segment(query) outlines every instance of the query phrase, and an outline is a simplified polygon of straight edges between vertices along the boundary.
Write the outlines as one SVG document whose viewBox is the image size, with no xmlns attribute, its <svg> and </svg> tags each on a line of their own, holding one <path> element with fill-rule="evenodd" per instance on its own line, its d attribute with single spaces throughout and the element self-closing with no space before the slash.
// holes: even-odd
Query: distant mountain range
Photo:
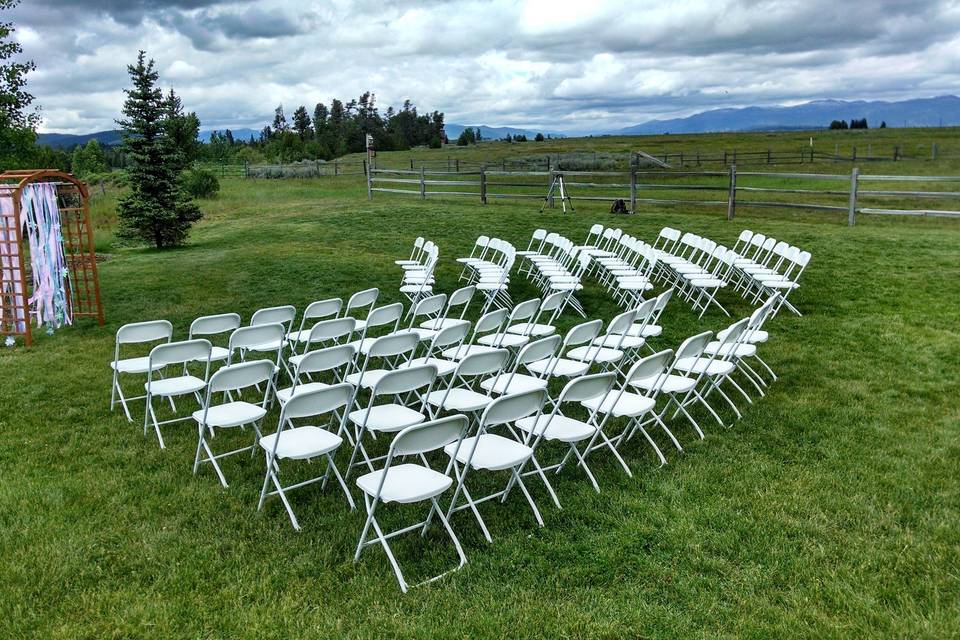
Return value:
<svg viewBox="0 0 960 640">
<path fill-rule="evenodd" d="M 538 133 L 556 138 L 562 138 L 567 136 L 563 133 L 553 132 L 545 130 L 534 130 L 509 127 L 492 127 L 485 125 L 464 125 L 452 123 L 445 123 L 444 129 L 448 138 L 451 142 L 455 141 L 466 128 L 479 129 L 483 139 L 492 140 L 496 140 L 504 138 L 508 134 L 512 136 L 519 135 L 526 136 L 531 142 Z"/>
<path fill-rule="evenodd" d="M 915 99 L 895 102 L 820 100 L 793 106 L 756 107 L 717 109 L 702 112 L 683 118 L 650 121 L 622 129 L 606 132 L 610 135 L 646 135 L 670 133 L 693 133 L 768 130 L 819 129 L 828 127 L 831 121 L 866 118 L 870 127 L 878 127 L 883 120 L 891 127 L 960 126 L 960 97 L 948 95 L 931 98 Z"/>
<path fill-rule="evenodd" d="M 38 134 L 38 144 L 57 148 L 70 149 L 78 145 L 85 145 L 90 139 L 95 139 L 103 146 L 113 146 L 121 143 L 121 130 L 108 130 L 86 134 L 44 133 Z M 236 140 L 248 140 L 252 134 L 255 139 L 259 137 L 260 131 L 247 128 L 230 129 Z M 201 130 L 198 137 L 202 142 L 208 142 L 214 129 Z M 224 132 L 226 127 L 215 131 Z"/>
</svg>

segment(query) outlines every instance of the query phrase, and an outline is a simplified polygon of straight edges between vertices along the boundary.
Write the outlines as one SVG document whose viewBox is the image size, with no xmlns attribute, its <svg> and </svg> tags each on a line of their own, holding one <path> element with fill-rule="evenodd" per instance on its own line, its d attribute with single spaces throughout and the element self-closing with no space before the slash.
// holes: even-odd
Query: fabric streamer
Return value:
<svg viewBox="0 0 960 640">
<path fill-rule="evenodd" d="M 72 322 L 66 290 L 70 283 L 70 275 L 65 261 L 56 186 L 50 183 L 34 183 L 26 186 L 22 191 L 21 210 L 21 223 L 27 230 L 32 270 L 33 294 L 29 300 L 30 312 L 38 326 L 46 323 L 48 332 Z"/>
</svg>

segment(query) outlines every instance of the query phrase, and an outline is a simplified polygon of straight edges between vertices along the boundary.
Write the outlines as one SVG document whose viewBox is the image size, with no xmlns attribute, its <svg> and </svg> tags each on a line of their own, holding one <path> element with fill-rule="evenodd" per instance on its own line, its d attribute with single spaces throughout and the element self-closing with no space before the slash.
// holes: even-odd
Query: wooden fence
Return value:
<svg viewBox="0 0 960 640">
<path fill-rule="evenodd" d="M 858 214 L 924 216 L 960 218 L 960 176 L 921 176 L 865 175 L 855 166 L 849 174 L 738 171 L 735 164 L 726 171 L 542 171 L 510 171 L 482 168 L 478 171 L 435 171 L 425 169 L 372 169 L 367 176 L 368 198 L 375 193 L 391 193 L 415 196 L 422 200 L 438 197 L 466 197 L 484 204 L 497 199 L 535 199 L 553 207 L 560 196 L 555 192 L 548 196 L 550 185 L 562 179 L 569 202 L 586 201 L 612 202 L 621 199 L 634 214 L 639 205 L 687 205 L 725 208 L 728 219 L 733 219 L 739 207 L 791 209 L 844 214 L 849 224 L 854 226 Z M 929 201 L 951 201 L 952 208 L 928 208 Z"/>
</svg>

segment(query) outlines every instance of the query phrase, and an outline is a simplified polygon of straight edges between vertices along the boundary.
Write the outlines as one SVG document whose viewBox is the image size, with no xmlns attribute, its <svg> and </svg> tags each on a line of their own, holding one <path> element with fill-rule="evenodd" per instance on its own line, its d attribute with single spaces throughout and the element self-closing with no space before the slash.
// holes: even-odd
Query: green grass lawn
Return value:
<svg viewBox="0 0 960 640">
<path fill-rule="evenodd" d="M 538 213 L 535 201 L 480 206 L 460 200 L 422 202 L 384 195 L 369 203 L 359 179 L 298 181 L 226 181 L 220 199 L 203 203 L 206 216 L 183 249 L 160 253 L 110 243 L 109 196 L 97 203 L 98 246 L 113 256 L 100 267 L 107 327 L 87 322 L 38 339 L 32 348 L 0 349 L 0 637 L 58 638 L 612 637 L 955 637 L 960 635 L 960 366 L 960 228 L 956 221 L 864 218 L 852 229 L 837 215 L 745 211 L 728 223 L 719 209 L 646 209 L 636 216 L 609 216 L 601 206 L 580 205 L 576 214 Z M 455 256 L 466 255 L 476 236 L 485 232 L 524 246 L 534 228 L 545 227 L 581 240 L 592 222 L 618 226 L 649 241 L 667 224 L 731 243 L 745 226 L 810 249 L 814 257 L 794 301 L 805 314 L 801 319 L 785 312 L 767 324 L 773 336 L 763 355 L 782 378 L 728 430 L 704 417 L 705 441 L 675 420 L 684 454 L 661 443 L 671 463 L 660 469 L 650 449 L 635 438 L 624 451 L 636 477 L 629 479 L 609 456 L 592 459 L 602 494 L 571 468 L 555 481 L 564 509 L 554 509 L 541 485 L 530 483 L 547 523 L 539 529 L 520 495 L 482 508 L 495 541 L 489 546 L 466 512 L 453 519 L 470 564 L 437 583 L 401 595 L 383 552 L 370 548 L 355 566 L 351 558 L 363 521 L 361 511 L 350 513 L 336 487 L 304 489 L 291 495 L 304 531 L 295 533 L 277 500 L 255 512 L 263 469 L 262 458 L 232 457 L 222 465 L 232 486 L 224 491 L 209 468 L 190 475 L 197 432 L 187 422 L 165 429 L 166 450 L 108 407 L 113 334 L 122 323 L 167 317 L 180 338 L 197 315 L 236 310 L 246 320 L 255 308 L 339 296 L 376 284 L 388 302 L 399 299 L 394 258 L 405 257 L 415 236 L 425 235 L 441 246 L 440 291 L 456 288 Z M 417 537 L 396 547 L 411 583 L 455 562 L 451 547 L 436 530 L 421 547 Z M 655 344 L 671 348 L 696 331 L 722 328 L 730 321 L 714 310 L 699 321 L 683 302 L 673 301 L 663 319 L 665 333 Z M 617 309 L 593 284 L 581 296 L 592 316 L 609 319 Z M 752 308 L 728 294 L 721 299 L 738 317 Z M 517 277 L 511 289 L 516 301 L 535 293 Z M 246 433 L 215 438 L 218 448 L 246 441 Z M 388 522 L 399 523 L 410 510 L 388 514 Z"/>
</svg>

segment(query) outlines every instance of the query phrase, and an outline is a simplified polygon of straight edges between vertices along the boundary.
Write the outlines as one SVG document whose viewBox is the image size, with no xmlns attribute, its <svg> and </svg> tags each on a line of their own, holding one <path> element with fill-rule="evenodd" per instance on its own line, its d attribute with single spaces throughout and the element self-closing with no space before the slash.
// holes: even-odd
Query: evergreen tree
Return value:
<svg viewBox="0 0 960 640">
<path fill-rule="evenodd" d="M 543 142 L 545 139 L 543 134 L 538 132 L 535 137 L 534 140 L 537 142 Z"/>
<path fill-rule="evenodd" d="M 308 114 L 305 106 L 301 105 L 295 110 L 293 117 L 293 127 L 295 131 L 299 136 L 301 141 L 305 141 L 311 131 L 311 120 Z"/>
<path fill-rule="evenodd" d="M 158 248 L 180 245 L 184 242 L 193 223 L 202 217 L 201 211 L 182 190 L 179 179 L 185 153 L 167 133 L 177 126 L 169 120 L 181 117 L 174 102 L 165 96 L 157 86 L 158 76 L 153 59 L 145 63 L 145 52 L 140 50 L 136 65 L 129 65 L 128 69 L 133 85 L 132 89 L 125 89 L 126 97 L 122 111 L 124 118 L 116 122 L 123 130 L 123 149 L 129 162 L 127 173 L 130 191 L 118 201 L 119 236 L 150 241 Z"/>
<path fill-rule="evenodd" d="M 283 105 L 281 104 L 275 108 L 275 114 L 272 126 L 274 133 L 281 133 L 287 130 L 287 122 L 284 114 Z"/>
<path fill-rule="evenodd" d="M 71 170 L 73 174 L 79 177 L 85 177 L 93 174 L 102 173 L 107 170 L 105 155 L 101 146 L 96 139 L 92 139 L 84 146 L 77 146 L 74 150 L 71 162 Z"/>
<path fill-rule="evenodd" d="M 34 152 L 35 130 L 40 120 L 39 114 L 36 110 L 28 111 L 34 99 L 32 95 L 25 91 L 26 75 L 36 67 L 32 61 L 18 62 L 8 61 L 22 52 L 22 48 L 18 41 L 10 37 L 16 31 L 12 22 L 0 22 L 0 168 L 22 162 Z M 19 0 L 0 0 L 0 12 L 11 9 L 19 4 Z"/>
<path fill-rule="evenodd" d="M 885 121 L 882 121 L 879 128 L 883 129 L 888 127 Z"/>
<path fill-rule="evenodd" d="M 200 124 L 199 119 L 195 112 L 184 113 L 181 100 L 171 88 L 167 95 L 165 104 L 167 113 L 164 125 L 164 142 L 168 147 L 168 153 L 173 162 L 173 168 L 178 174 L 192 165 L 200 157 L 201 145 L 198 139 Z"/>
</svg>

